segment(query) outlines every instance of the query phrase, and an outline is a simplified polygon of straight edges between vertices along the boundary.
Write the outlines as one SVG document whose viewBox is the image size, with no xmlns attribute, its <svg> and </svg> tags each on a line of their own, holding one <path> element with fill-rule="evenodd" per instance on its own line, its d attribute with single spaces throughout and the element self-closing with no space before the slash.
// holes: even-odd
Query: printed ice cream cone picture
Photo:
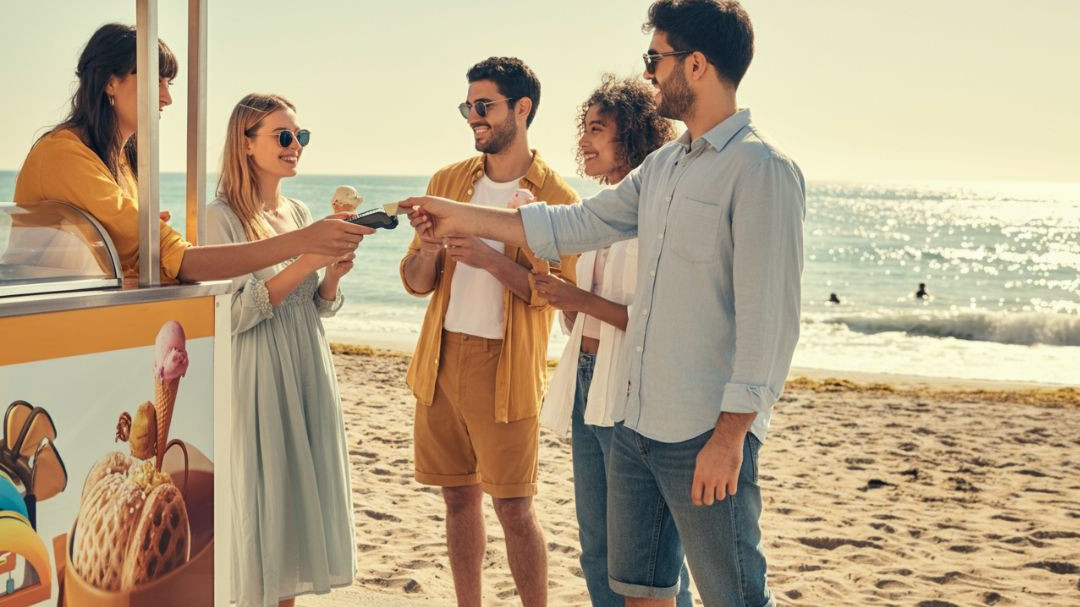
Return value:
<svg viewBox="0 0 1080 607">
<path fill-rule="evenodd" d="M 362 204 L 364 199 L 352 186 L 339 186 L 334 193 L 331 202 L 334 213 L 356 213 L 356 211 Z"/>
<path fill-rule="evenodd" d="M 188 366 L 188 356 L 185 348 L 186 338 L 182 327 L 175 321 L 168 321 L 159 331 L 155 344 L 156 359 L 154 365 L 154 376 L 155 394 L 154 409 L 156 413 L 157 436 L 156 441 L 156 467 L 160 469 L 167 443 L 180 378 L 186 373 Z"/>
<path fill-rule="evenodd" d="M 87 475 L 76 520 L 69 542 L 70 565 L 64 575 L 68 582 L 66 605 L 151 605 L 167 595 L 175 599 L 178 593 L 191 599 L 191 604 L 205 604 L 194 596 L 202 591 L 199 583 L 186 583 L 177 576 L 197 560 L 201 572 L 212 559 L 212 464 L 193 447 L 180 440 L 168 440 L 180 383 L 189 366 L 184 328 L 173 320 L 162 325 L 155 341 L 152 380 L 154 399 L 137 406 L 134 415 L 122 412 L 116 427 L 116 440 L 129 442 L 130 454 L 112 451 L 94 464 Z M 183 459 L 179 460 L 171 453 L 174 446 Z"/>
</svg>

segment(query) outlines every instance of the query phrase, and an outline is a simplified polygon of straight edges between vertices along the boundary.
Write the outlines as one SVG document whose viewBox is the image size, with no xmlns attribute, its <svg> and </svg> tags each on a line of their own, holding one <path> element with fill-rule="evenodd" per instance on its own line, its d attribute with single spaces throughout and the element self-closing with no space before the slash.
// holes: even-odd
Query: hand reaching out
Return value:
<svg viewBox="0 0 1080 607">
<path fill-rule="evenodd" d="M 365 235 L 373 234 L 375 230 L 369 227 L 352 224 L 342 220 L 352 215 L 348 213 L 339 213 L 311 223 L 299 231 L 303 234 L 306 253 L 325 256 L 336 259 L 354 252 Z"/>
<path fill-rule="evenodd" d="M 400 208 L 409 209 L 410 221 L 419 234 L 427 231 L 431 237 L 438 238 L 464 232 L 456 223 L 457 218 L 453 208 L 464 205 L 448 199 L 430 196 L 408 198 L 398 203 Z"/>
</svg>

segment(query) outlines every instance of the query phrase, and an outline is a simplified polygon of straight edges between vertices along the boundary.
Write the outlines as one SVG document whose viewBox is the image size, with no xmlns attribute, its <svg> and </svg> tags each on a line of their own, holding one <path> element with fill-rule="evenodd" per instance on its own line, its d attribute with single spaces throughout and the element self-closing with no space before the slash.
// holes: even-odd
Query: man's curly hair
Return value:
<svg viewBox="0 0 1080 607">
<path fill-rule="evenodd" d="M 580 107 L 578 126 L 578 137 L 584 136 L 586 115 L 590 107 L 597 106 L 600 114 L 613 120 L 616 128 L 615 140 L 618 145 L 617 158 L 622 166 L 628 172 L 640 165 L 646 156 L 675 138 L 675 129 L 672 123 L 658 114 L 649 86 L 639 78 L 620 79 L 612 74 L 604 74 L 600 85 Z M 579 175 L 585 176 L 583 154 L 579 146 L 575 151 Z M 601 183 L 608 184 L 606 176 L 599 176 Z"/>
</svg>

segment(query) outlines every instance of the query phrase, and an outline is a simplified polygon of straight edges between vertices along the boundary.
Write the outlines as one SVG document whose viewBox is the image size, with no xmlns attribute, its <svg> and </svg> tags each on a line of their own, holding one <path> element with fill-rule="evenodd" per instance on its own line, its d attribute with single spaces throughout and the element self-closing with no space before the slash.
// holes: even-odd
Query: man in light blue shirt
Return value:
<svg viewBox="0 0 1080 607">
<path fill-rule="evenodd" d="M 479 209 L 427 197 L 410 200 L 413 225 L 437 236 L 461 231 L 529 246 L 538 256 L 557 261 L 559 255 L 596 249 L 633 236 L 639 239 L 638 291 L 629 311 L 625 399 L 617 410 L 609 473 L 609 584 L 632 605 L 670 605 L 676 592 L 683 550 L 705 605 L 759 607 L 776 603 L 767 587 L 759 523 L 761 499 L 757 481 L 757 454 L 785 381 L 798 337 L 805 186 L 800 169 L 761 134 L 746 111 L 738 109 L 734 93 L 754 54 L 751 21 L 737 2 L 722 0 L 659 0 L 651 6 L 646 27 L 654 31 L 644 74 L 656 87 L 659 113 L 686 123 L 686 134 L 651 155 L 618 185 L 574 206 L 525 205 L 518 211 Z"/>
</svg>

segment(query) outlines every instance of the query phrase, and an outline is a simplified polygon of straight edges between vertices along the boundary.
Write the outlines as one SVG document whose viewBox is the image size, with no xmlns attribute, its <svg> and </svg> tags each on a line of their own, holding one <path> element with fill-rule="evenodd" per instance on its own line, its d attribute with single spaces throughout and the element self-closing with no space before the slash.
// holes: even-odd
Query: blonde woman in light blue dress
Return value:
<svg viewBox="0 0 1080 607">
<path fill-rule="evenodd" d="M 231 452 L 232 466 L 232 599 L 241 607 L 292 607 L 296 596 L 352 585 L 356 571 L 354 530 L 347 443 L 333 363 L 320 317 L 334 316 L 344 302 L 338 281 L 353 268 L 352 255 L 342 259 L 305 255 L 233 280 L 232 304 L 233 364 Z M 280 195 L 280 179 L 293 176 L 310 133 L 298 127 L 294 105 L 276 95 L 248 95 L 234 108 L 229 123 L 217 199 L 207 207 L 207 244 L 221 244 L 261 240 L 301 228 L 313 220 L 305 204 Z"/>
</svg>

